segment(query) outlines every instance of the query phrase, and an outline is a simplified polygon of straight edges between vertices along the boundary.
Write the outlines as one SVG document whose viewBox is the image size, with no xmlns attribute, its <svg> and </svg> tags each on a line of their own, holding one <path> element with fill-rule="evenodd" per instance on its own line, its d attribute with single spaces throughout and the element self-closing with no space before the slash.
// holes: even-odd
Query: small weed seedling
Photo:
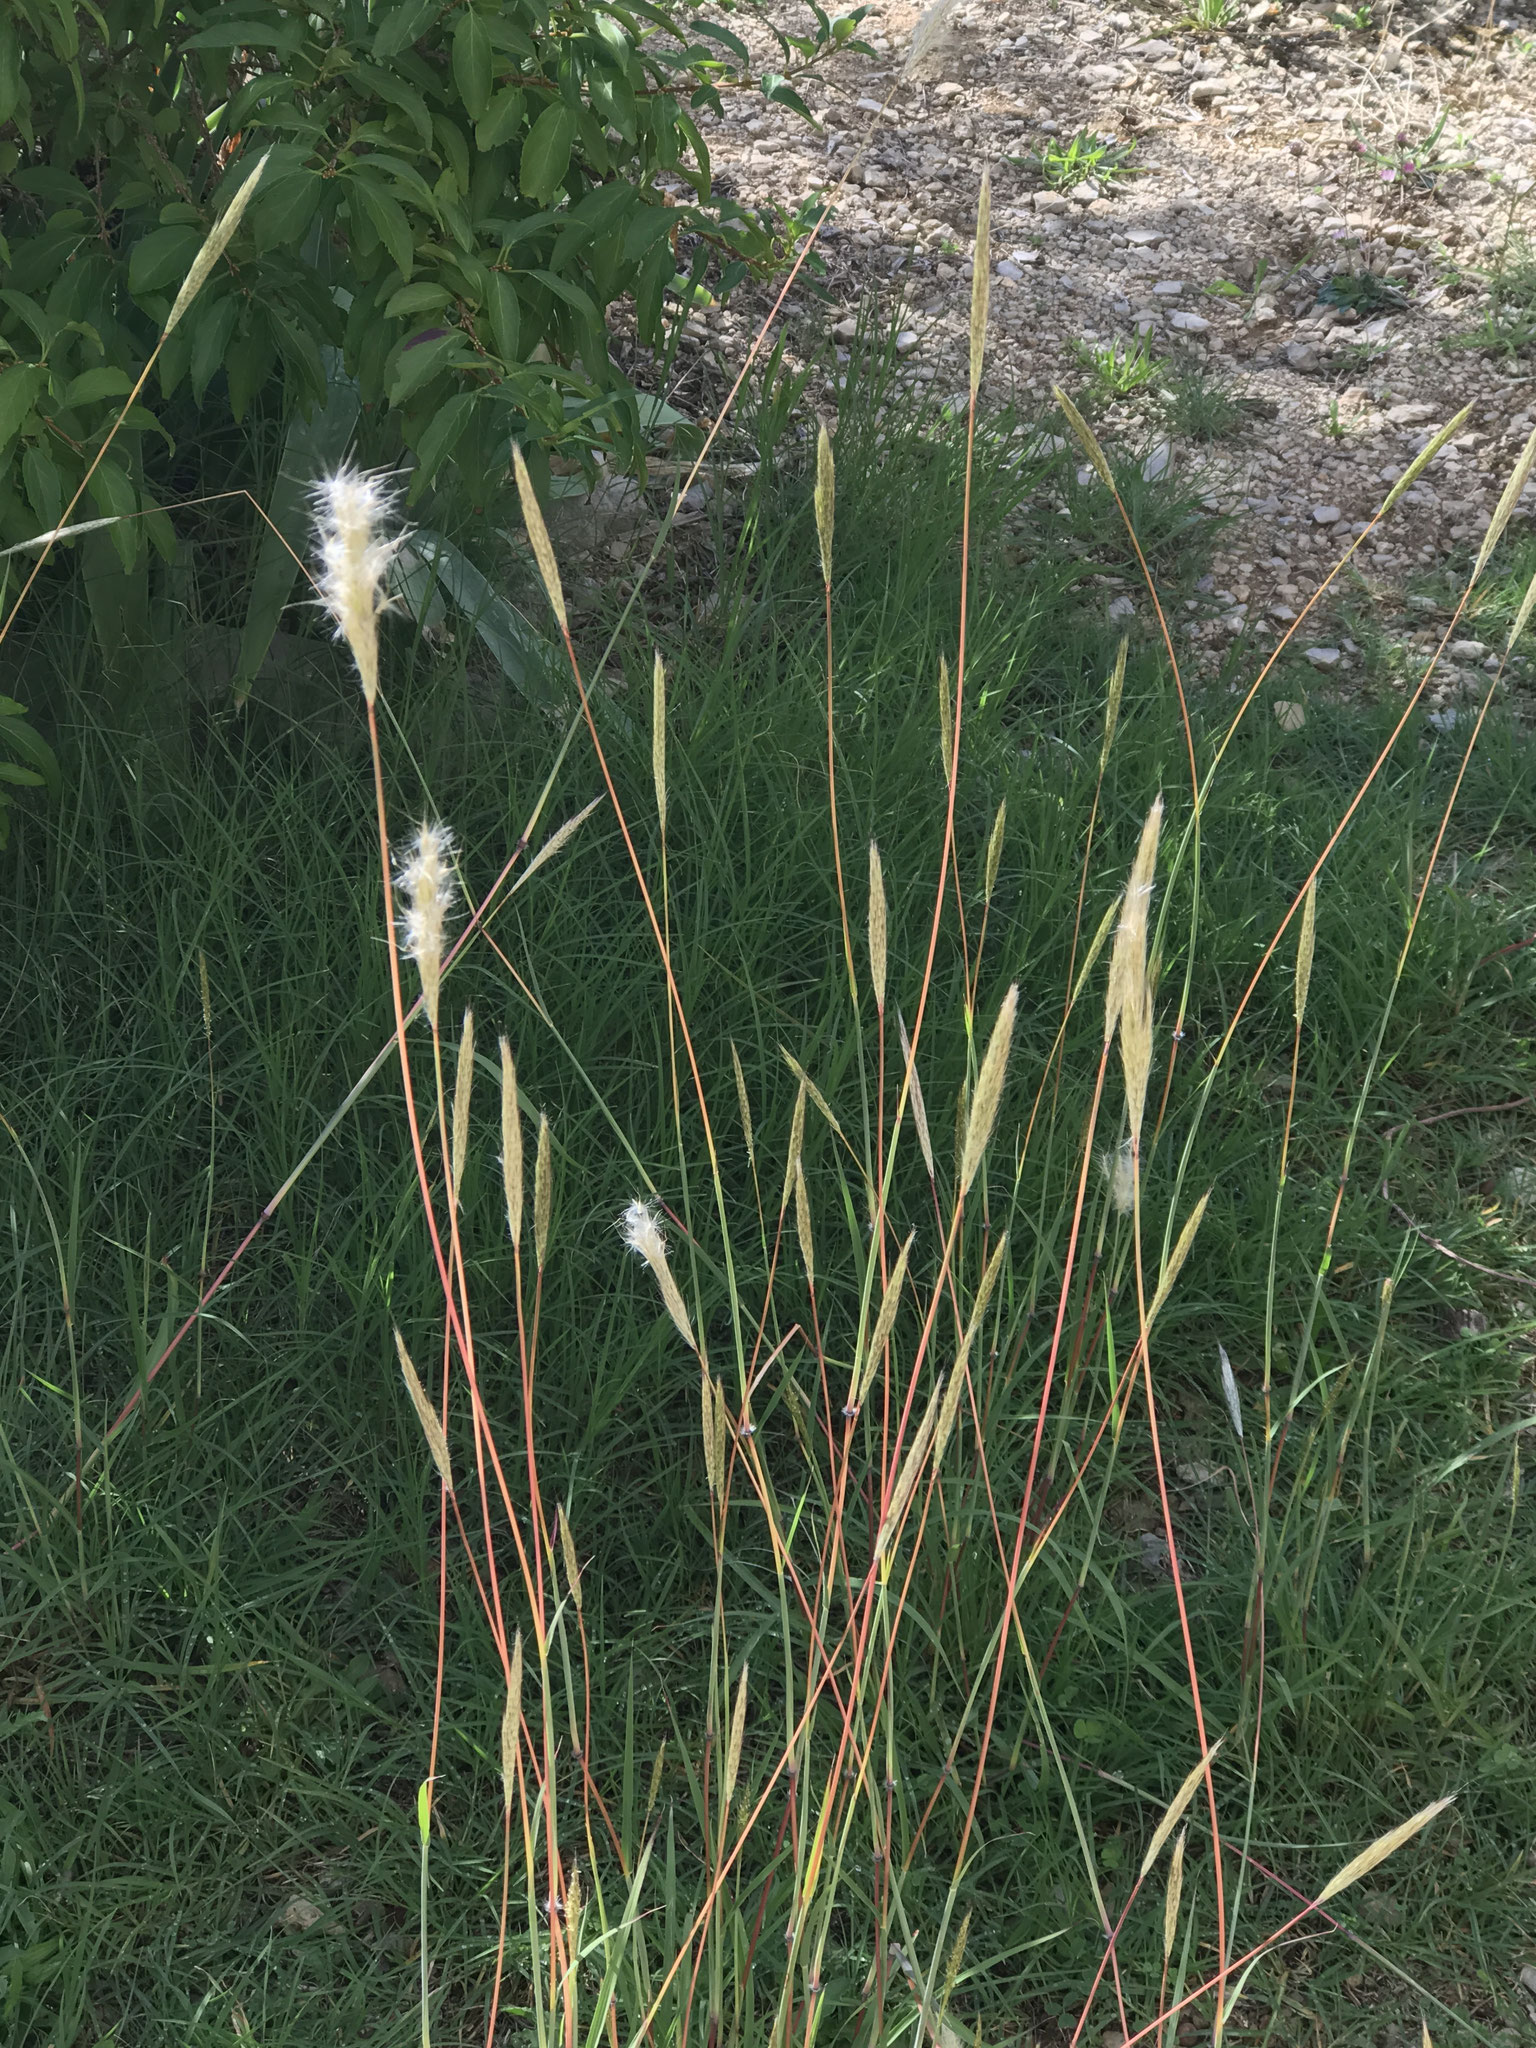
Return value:
<svg viewBox="0 0 1536 2048">
<path fill-rule="evenodd" d="M 1085 402 L 1094 410 L 1132 395 L 1152 383 L 1167 367 L 1166 359 L 1154 357 L 1146 335 L 1142 335 L 1134 345 L 1116 338 L 1107 344 L 1095 344 L 1080 340 L 1074 343 L 1072 352 L 1091 380 L 1084 394 Z"/>
<path fill-rule="evenodd" d="M 1182 25 L 1192 30 L 1213 32 L 1225 29 L 1236 19 L 1238 11 L 1232 0 L 1196 0 L 1196 6 L 1184 17 Z"/>
<path fill-rule="evenodd" d="M 1239 394 L 1207 377 L 1199 369 L 1191 367 L 1178 372 L 1161 392 L 1165 420 L 1171 433 L 1189 441 L 1210 442 L 1228 437 L 1238 431 L 1253 415 Z"/>
<path fill-rule="evenodd" d="M 1488 276 L 1489 302 L 1477 327 L 1455 337 L 1455 344 L 1509 359 L 1536 348 L 1536 248 L 1518 237 L 1507 244 L 1494 271 Z"/>
<path fill-rule="evenodd" d="M 1416 143 L 1410 131 L 1398 130 L 1384 148 L 1355 132 L 1354 152 L 1364 166 L 1376 169 L 1383 184 L 1400 183 L 1406 190 L 1424 192 L 1433 191 L 1445 177 L 1472 168 L 1472 160 L 1464 154 L 1464 138 L 1458 138 L 1462 154 L 1442 153 L 1440 146 L 1448 115 L 1442 113 L 1430 132 Z"/>
<path fill-rule="evenodd" d="M 1090 178 L 1107 191 L 1117 182 L 1135 175 L 1130 163 L 1136 144 L 1083 128 L 1068 138 L 1048 138 L 1040 151 L 1026 153 L 1010 160 L 1037 171 L 1047 189 L 1067 190 Z"/>
<path fill-rule="evenodd" d="M 1374 272 L 1363 270 L 1358 272 L 1339 272 L 1330 277 L 1318 293 L 1319 300 L 1324 304 L 1354 311 L 1363 318 L 1385 311 L 1399 309 L 1407 303 L 1405 294 Z"/>
</svg>

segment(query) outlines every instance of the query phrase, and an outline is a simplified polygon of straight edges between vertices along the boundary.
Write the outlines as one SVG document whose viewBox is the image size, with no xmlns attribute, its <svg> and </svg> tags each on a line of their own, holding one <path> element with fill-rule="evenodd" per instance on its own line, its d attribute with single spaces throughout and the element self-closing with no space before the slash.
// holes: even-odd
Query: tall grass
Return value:
<svg viewBox="0 0 1536 2048">
<path fill-rule="evenodd" d="M 814 475 L 759 483 L 765 547 L 725 577 L 721 624 L 658 645 L 621 620 L 609 659 L 583 660 L 531 496 L 523 502 L 570 665 L 570 730 L 465 735 L 428 788 L 412 774 L 412 722 L 445 723 L 412 689 L 389 726 L 389 629 L 373 690 L 380 502 L 346 501 L 327 573 L 366 687 L 367 757 L 234 754 L 182 790 L 124 788 L 100 737 L 82 747 L 72 818 L 18 873 L 26 981 L 13 1013 L 13 1268 L 4 1440 L 19 1624 L 9 1683 L 20 1769 L 5 1817 L 12 2016 L 28 2040 L 218 2038 L 771 2044 L 1101 2033 L 1173 2041 L 1182 2022 L 1282 2039 L 1320 2005 L 1337 2040 L 1364 1964 L 1377 2002 L 1485 2033 L 1487 1983 L 1516 1946 L 1531 1809 L 1528 1509 L 1520 1486 L 1533 1257 L 1521 1217 L 1464 1184 L 1503 1185 L 1530 1133 L 1530 744 L 1481 720 L 1452 760 L 1409 722 L 1323 709 L 1280 742 L 1245 700 L 1187 686 L 1156 641 L 1124 650 L 1068 600 L 1070 558 L 1004 569 L 1003 516 L 1038 478 L 977 414 L 983 299 L 969 417 L 931 436 L 851 394 Z M 1121 475 L 1078 421 L 1112 509 Z"/>
</svg>

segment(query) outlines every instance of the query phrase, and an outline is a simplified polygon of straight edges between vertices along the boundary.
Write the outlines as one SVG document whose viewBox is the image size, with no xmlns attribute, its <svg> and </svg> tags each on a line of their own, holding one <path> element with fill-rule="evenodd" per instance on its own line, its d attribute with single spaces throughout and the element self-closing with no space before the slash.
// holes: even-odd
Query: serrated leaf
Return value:
<svg viewBox="0 0 1536 2048">
<path fill-rule="evenodd" d="M 560 188 L 568 171 L 575 132 L 575 121 L 571 110 L 560 100 L 544 109 L 532 126 L 524 142 L 519 170 L 519 186 L 524 195 L 546 206 Z"/>
</svg>

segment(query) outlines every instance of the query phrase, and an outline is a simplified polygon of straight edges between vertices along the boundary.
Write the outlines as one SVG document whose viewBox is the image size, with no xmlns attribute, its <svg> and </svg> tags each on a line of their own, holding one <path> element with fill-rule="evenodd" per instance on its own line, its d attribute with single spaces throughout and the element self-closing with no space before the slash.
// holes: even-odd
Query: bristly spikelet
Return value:
<svg viewBox="0 0 1536 2048">
<path fill-rule="evenodd" d="M 575 1546 L 564 1504 L 559 1504 L 557 1508 L 557 1528 L 567 1582 L 578 1613 L 582 1612 L 583 1604 L 579 1566 Z"/>
<path fill-rule="evenodd" d="M 394 497 L 380 475 L 346 465 L 314 486 L 313 500 L 321 563 L 316 593 L 352 654 L 367 704 L 373 706 L 378 686 L 378 616 L 386 607 L 385 581 L 390 566 L 405 537 L 401 530 L 387 536 L 382 532 L 394 511 Z"/>
<path fill-rule="evenodd" d="M 1001 1005 L 978 1076 L 974 1100 L 966 1126 L 959 1172 L 959 1192 L 962 1197 L 969 1191 L 991 1137 L 999 1109 L 1018 1002 L 1018 984 L 1010 985 Z"/>
<path fill-rule="evenodd" d="M 198 294 L 233 235 L 262 178 L 271 154 L 269 150 L 258 161 L 210 232 L 195 258 L 177 295 L 162 332 L 162 340 L 170 335 Z"/>
<path fill-rule="evenodd" d="M 620 1220 L 620 1227 L 626 1246 L 646 1262 L 658 1284 L 664 1303 L 675 1325 L 691 1349 L 697 1349 L 686 1306 L 669 1265 L 666 1241 L 655 1214 L 647 1204 L 637 1199 L 629 1203 Z"/>
<path fill-rule="evenodd" d="M 797 1234 L 808 1285 L 813 1291 L 815 1282 L 814 1244 L 808 1191 L 801 1160 L 797 1159 L 795 1167 L 795 1193 Z"/>
<path fill-rule="evenodd" d="M 1106 706 L 1105 727 L 1099 766 L 1101 776 L 1106 768 L 1117 726 L 1122 698 L 1129 639 L 1123 636 L 1118 645 L 1115 666 L 1111 677 Z"/>
<path fill-rule="evenodd" d="M 1147 1320 L 1149 1327 L 1165 1304 L 1170 1295 L 1200 1227 L 1210 1199 L 1210 1190 L 1198 1200 L 1186 1221 L 1175 1243 L 1149 1309 Z"/>
<path fill-rule="evenodd" d="M 750 1107 L 741 1060 L 734 1041 L 731 1041 L 731 1053 L 740 1117 L 747 1150 L 749 1165 L 755 1173 L 755 1158 L 754 1135 Z"/>
<path fill-rule="evenodd" d="M 655 654 L 653 667 L 652 756 L 653 778 L 661 830 L 665 836 L 668 812 L 667 793 L 666 722 L 666 681 L 664 665 L 659 650 Z"/>
<path fill-rule="evenodd" d="M 1322 1890 L 1314 1904 L 1321 1905 L 1357 1881 L 1393 1854 L 1454 1802 L 1453 1794 L 1436 1801 L 1378 1838 L 1340 1870 Z"/>
<path fill-rule="evenodd" d="M 1159 796 L 1149 811 L 1121 907 L 1110 967 L 1106 1011 L 1106 1044 L 1110 1041 L 1118 1024 L 1131 1144 L 1135 1147 L 1139 1142 L 1152 1056 L 1153 985 L 1146 966 L 1148 923 L 1163 805 Z"/>
<path fill-rule="evenodd" d="M 912 1049 L 903 1017 L 898 1009 L 898 1026 L 904 1064 L 910 1069 L 910 1097 L 915 1129 L 930 1182 L 935 1179 L 935 1164 L 923 1095 Z"/>
<path fill-rule="evenodd" d="M 701 1419 L 706 1481 L 711 1496 L 718 1497 L 720 1490 L 720 1481 L 715 1458 L 715 1406 L 716 1390 L 710 1374 L 706 1371 L 701 1374 Z"/>
<path fill-rule="evenodd" d="M 396 1327 L 394 1334 L 400 1366 L 408 1394 L 427 1442 L 430 1454 L 444 1488 L 451 1494 L 454 1490 L 448 1447 L 440 1421 L 429 1400 L 405 1345 L 401 1332 Z"/>
<path fill-rule="evenodd" d="M 817 456 L 817 479 L 814 490 L 814 505 L 824 585 L 830 587 L 832 571 L 832 551 L 834 531 L 835 491 L 835 464 L 831 440 L 824 422 L 819 429 Z"/>
<path fill-rule="evenodd" d="M 1169 1960 L 1176 1935 L 1182 1893 L 1186 1831 L 1179 1834 L 1171 1857 L 1165 1899 L 1163 1933 L 1163 1960 L 1165 1969 Z"/>
<path fill-rule="evenodd" d="M 978 390 L 984 362 L 991 270 L 990 223 L 990 171 L 983 168 L 978 205 L 973 263 L 972 296 L 969 338 L 970 393 L 973 401 Z"/>
<path fill-rule="evenodd" d="M 947 780 L 951 770 L 953 747 L 953 698 L 946 656 L 941 656 L 938 683 L 940 726 L 942 757 L 945 776 Z"/>
<path fill-rule="evenodd" d="M 999 804 L 987 846 L 983 897 L 987 905 L 991 902 L 999 869 L 1006 828 L 1007 807 L 1005 798 Z"/>
<path fill-rule="evenodd" d="M 472 1009 L 466 1007 L 457 1058 L 452 1113 L 452 1189 L 455 1206 L 461 1206 L 460 1188 L 467 1157 L 474 1057 L 474 1030 Z"/>
<path fill-rule="evenodd" d="M 398 875 L 397 886 L 405 902 L 401 915 L 401 947 L 406 956 L 415 962 L 420 979 L 424 1006 L 434 1034 L 438 1025 L 439 991 L 446 917 L 456 895 L 451 864 L 453 837 L 449 828 L 441 824 L 423 825 Z"/>
<path fill-rule="evenodd" d="M 1134 1159 L 1131 1144 L 1126 1140 L 1113 1150 L 1100 1155 L 1099 1165 L 1108 1183 L 1110 1203 L 1116 1213 L 1123 1216 L 1130 1213 L 1134 1204 Z"/>
<path fill-rule="evenodd" d="M 510 1235 L 514 1248 L 520 1250 L 524 1192 L 523 1150 L 515 1065 L 509 1041 L 503 1036 L 499 1042 L 502 1081 L 501 1096 L 502 1169 L 505 1203 Z"/>
<path fill-rule="evenodd" d="M 500 1732 L 500 1755 L 505 1813 L 509 1815 L 512 1807 L 520 1726 L 523 1667 L 523 1651 L 521 1630 L 515 1636 L 512 1652 L 506 1698 Z"/>
<path fill-rule="evenodd" d="M 729 1729 L 723 1787 L 724 1802 L 728 1806 L 733 1797 L 739 1774 L 744 1735 L 749 1669 L 745 1662 L 740 1673 Z"/>
<path fill-rule="evenodd" d="M 545 1265 L 552 1211 L 552 1139 L 547 1115 L 541 1113 L 538 1132 L 535 1168 L 535 1194 L 534 1207 L 536 1264 L 541 1273 Z"/>
<path fill-rule="evenodd" d="M 567 613 L 554 550 L 520 446 L 514 441 L 512 445 L 513 468 L 525 525 L 538 569 L 558 624 L 563 634 L 568 634 Z"/>
<path fill-rule="evenodd" d="M 869 849 L 868 943 L 872 986 L 878 1011 L 883 1017 L 886 1001 L 887 975 L 887 906 L 880 855 L 876 842 L 871 840 Z"/>
<path fill-rule="evenodd" d="M 1307 888 L 1298 943 L 1294 989 L 1294 1007 L 1296 1027 L 1299 1033 L 1305 1015 L 1315 947 L 1316 909 L 1316 877 Z"/>
<path fill-rule="evenodd" d="M 808 1082 L 802 1071 L 792 1119 L 784 1188 L 781 1196 L 780 1214 L 785 1213 L 794 1185 L 795 1173 L 800 1161 L 803 1145 Z"/>
<path fill-rule="evenodd" d="M 875 1373 L 879 1368 L 884 1348 L 891 1336 L 899 1309 L 909 1255 L 915 1236 L 913 1231 L 902 1245 L 888 1281 L 863 1360 L 852 1390 L 851 1406 L 856 1409 L 862 1406 Z"/>
<path fill-rule="evenodd" d="M 1139 1879 L 1144 1880 L 1154 1865 L 1164 1845 L 1179 1822 L 1225 1739 L 1221 1737 L 1193 1766 L 1165 1811 L 1146 1849 L 1139 1871 Z"/>
</svg>

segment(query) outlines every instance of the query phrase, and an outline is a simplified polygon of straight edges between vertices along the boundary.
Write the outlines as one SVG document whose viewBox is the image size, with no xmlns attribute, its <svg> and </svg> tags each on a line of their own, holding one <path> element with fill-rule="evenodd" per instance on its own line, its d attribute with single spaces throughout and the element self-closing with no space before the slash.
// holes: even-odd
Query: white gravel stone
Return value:
<svg viewBox="0 0 1536 2048">
<path fill-rule="evenodd" d="M 1170 316 L 1170 326 L 1177 330 L 1198 334 L 1208 332 L 1211 323 L 1199 314 L 1185 310 L 1175 310 Z"/>
<path fill-rule="evenodd" d="M 1341 516 L 1339 507 L 1330 505 L 1313 505 L 1311 512 L 1312 519 L 1319 525 L 1331 525 L 1337 523 Z"/>
<path fill-rule="evenodd" d="M 1336 669 L 1342 660 L 1342 650 L 1336 647 L 1318 646 L 1304 649 L 1305 658 L 1315 669 L 1326 671 Z"/>
</svg>

